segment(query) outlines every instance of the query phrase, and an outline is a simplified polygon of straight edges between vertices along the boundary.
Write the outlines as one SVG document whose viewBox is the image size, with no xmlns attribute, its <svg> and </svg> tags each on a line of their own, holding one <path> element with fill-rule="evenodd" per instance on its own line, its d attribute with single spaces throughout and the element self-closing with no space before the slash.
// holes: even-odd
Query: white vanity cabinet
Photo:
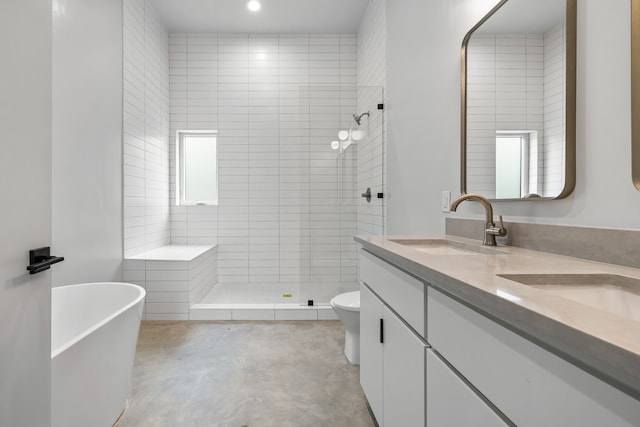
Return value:
<svg viewBox="0 0 640 427">
<path fill-rule="evenodd" d="M 361 284 L 361 314 L 360 324 L 361 354 L 360 369 L 362 386 L 376 419 L 381 427 L 409 427 L 425 425 L 425 359 L 426 343 L 419 335 L 394 312 L 394 307 L 377 295 L 408 288 L 422 289 L 418 304 L 424 309 L 424 287 L 420 282 L 399 271 L 388 270 L 391 276 L 379 271 L 377 267 L 388 269 L 392 267 L 380 264 L 363 273 L 363 284 Z M 416 304 L 415 300 L 398 299 L 399 293 L 390 298 L 398 303 L 402 312 L 409 305 Z M 382 262 L 365 254 L 360 261 L 369 266 Z M 422 308 L 423 319 L 418 323 L 424 327 L 424 311 Z M 375 275 L 368 274 L 377 271 Z"/>
<path fill-rule="evenodd" d="M 423 282 L 365 251 L 361 251 L 360 260 L 361 283 L 360 312 L 360 335 L 361 351 L 360 370 L 361 384 L 377 422 L 382 427 L 397 427 L 426 426 L 435 427 L 472 425 L 482 427 L 505 426 L 504 421 L 431 350 L 425 340 L 426 324 L 427 285 Z"/>
<path fill-rule="evenodd" d="M 530 341 L 434 288 L 429 286 L 427 299 L 428 329 L 429 344 L 468 381 L 509 419 L 518 426 L 566 426 L 595 427 L 608 426 L 623 427 L 640 426 L 640 402 L 592 375 Z M 427 368 L 428 384 L 432 381 L 430 368 Z"/>
<path fill-rule="evenodd" d="M 531 341 L 467 304 L 442 291 L 438 283 L 426 284 L 389 263 L 363 250 L 360 257 L 361 277 L 361 384 L 380 427 L 415 426 L 444 427 L 449 426 L 472 426 L 489 427 L 510 425 L 525 426 L 640 427 L 640 402 L 597 377 Z"/>
</svg>

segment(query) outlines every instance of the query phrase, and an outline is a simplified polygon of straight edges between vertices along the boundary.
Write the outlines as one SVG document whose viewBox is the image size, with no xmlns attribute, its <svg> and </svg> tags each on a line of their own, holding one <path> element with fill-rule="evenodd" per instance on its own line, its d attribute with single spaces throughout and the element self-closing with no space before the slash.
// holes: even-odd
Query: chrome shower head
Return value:
<svg viewBox="0 0 640 427">
<path fill-rule="evenodd" d="M 355 114 L 353 114 L 353 118 L 355 122 L 356 122 L 358 126 L 361 124 L 362 117 L 365 116 L 370 116 L 370 112 L 368 111 L 359 115 Z"/>
</svg>

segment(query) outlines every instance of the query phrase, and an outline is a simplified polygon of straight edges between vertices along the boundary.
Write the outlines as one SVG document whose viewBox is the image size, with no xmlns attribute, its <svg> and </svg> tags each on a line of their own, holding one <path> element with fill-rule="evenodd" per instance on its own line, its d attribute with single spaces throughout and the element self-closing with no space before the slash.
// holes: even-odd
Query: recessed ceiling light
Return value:
<svg viewBox="0 0 640 427">
<path fill-rule="evenodd" d="M 253 12 L 259 11 L 261 8 L 261 4 L 256 0 L 250 0 L 249 2 L 248 0 L 247 7 L 248 9 Z"/>
</svg>

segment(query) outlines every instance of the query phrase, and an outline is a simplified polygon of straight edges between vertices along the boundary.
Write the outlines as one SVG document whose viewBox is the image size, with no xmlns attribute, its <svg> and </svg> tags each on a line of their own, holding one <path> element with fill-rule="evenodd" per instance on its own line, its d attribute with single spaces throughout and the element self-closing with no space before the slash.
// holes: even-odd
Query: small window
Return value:
<svg viewBox="0 0 640 427">
<path fill-rule="evenodd" d="M 218 205 L 217 159 L 217 131 L 178 131 L 176 139 L 176 205 Z"/>
<path fill-rule="evenodd" d="M 496 163 L 495 167 L 496 175 L 496 199 L 517 199 L 530 196 L 531 191 L 536 189 L 537 180 L 536 176 L 538 172 L 536 167 L 531 167 L 530 162 L 537 162 L 537 149 L 532 150 L 537 143 L 537 131 L 496 131 Z M 532 173 L 534 179 L 531 183 Z"/>
</svg>

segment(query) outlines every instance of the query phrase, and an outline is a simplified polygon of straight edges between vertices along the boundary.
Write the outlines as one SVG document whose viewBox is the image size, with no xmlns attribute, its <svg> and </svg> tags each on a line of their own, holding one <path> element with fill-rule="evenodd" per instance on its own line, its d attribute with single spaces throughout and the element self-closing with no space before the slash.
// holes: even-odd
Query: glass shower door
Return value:
<svg viewBox="0 0 640 427">
<path fill-rule="evenodd" d="M 303 304 L 312 299 L 315 304 L 327 304 L 334 295 L 358 289 L 357 245 L 352 238 L 357 234 L 382 234 L 384 209 L 383 186 L 383 109 L 383 95 L 381 87 L 327 86 L 312 86 L 306 92 L 309 109 L 309 164 L 308 257 L 308 275 L 304 274 L 300 276 L 299 301 Z M 371 195 L 370 199 L 361 196 L 368 189 Z"/>
</svg>

